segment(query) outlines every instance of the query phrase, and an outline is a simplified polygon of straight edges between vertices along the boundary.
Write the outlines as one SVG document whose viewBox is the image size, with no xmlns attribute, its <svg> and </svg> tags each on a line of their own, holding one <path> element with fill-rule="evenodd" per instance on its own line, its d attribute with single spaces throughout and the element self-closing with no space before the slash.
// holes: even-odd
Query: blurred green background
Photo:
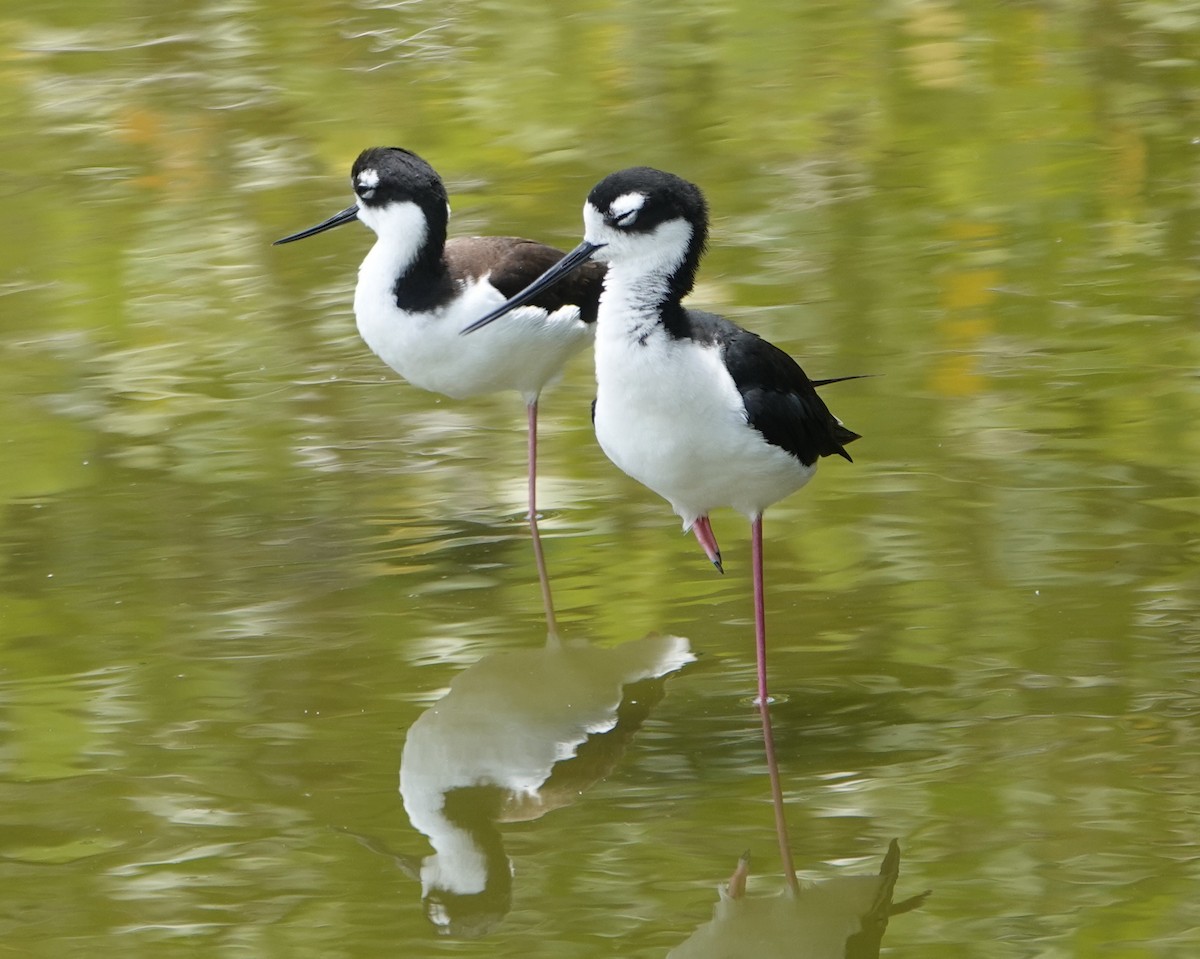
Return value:
<svg viewBox="0 0 1200 959">
<path fill-rule="evenodd" d="M 731 513 L 714 518 L 728 573 L 718 578 L 666 506 L 606 462 L 590 433 L 591 361 L 582 355 L 542 401 L 543 532 L 564 634 L 608 648 L 655 631 L 686 636 L 700 660 L 676 676 L 611 773 L 572 805 L 502 831 L 514 867 L 512 908 L 486 939 L 440 938 L 422 915 L 420 887 L 374 846 L 427 855 L 395 792 L 404 734 L 465 667 L 499 652 L 538 648 L 546 633 L 523 522 L 524 408 L 515 394 L 454 403 L 404 385 L 358 341 L 350 307 L 356 267 L 372 238 L 356 226 L 281 249 L 269 243 L 348 204 L 350 162 L 366 145 L 399 144 L 423 154 L 448 182 L 455 232 L 517 234 L 572 247 L 586 191 L 608 171 L 643 162 L 682 174 L 705 189 L 715 219 L 693 304 L 722 311 L 796 355 L 811 375 L 880 374 L 828 390 L 831 406 L 864 440 L 766 517 L 775 724 L 796 861 L 812 880 L 873 871 L 893 835 L 905 850 L 897 898 L 933 887 L 927 905 L 892 922 L 884 951 L 921 957 L 1193 957 L 1200 938 L 1196 720 L 1200 713 L 1199 382 L 1200 8 L 1188 0 L 803 2 L 369 2 L 16 3 L 0 1 L 0 600 L 0 954 L 41 957 L 124 956 L 664 956 L 709 917 L 716 884 L 751 847 L 755 896 L 782 889 L 756 712 L 746 523 Z"/>
</svg>

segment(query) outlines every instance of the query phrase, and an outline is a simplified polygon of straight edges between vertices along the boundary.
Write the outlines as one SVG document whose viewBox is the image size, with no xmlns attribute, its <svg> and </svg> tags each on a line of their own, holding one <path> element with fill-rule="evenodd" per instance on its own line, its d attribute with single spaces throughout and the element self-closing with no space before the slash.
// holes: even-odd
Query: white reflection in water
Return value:
<svg viewBox="0 0 1200 959">
<path fill-rule="evenodd" d="M 408 732 L 401 759 L 400 792 L 412 825 L 428 837 L 435 851 L 408 870 L 420 879 L 427 916 L 442 932 L 471 936 L 487 933 L 510 909 L 513 872 L 496 823 L 530 821 L 569 803 L 612 770 L 628 742 L 663 693 L 663 679 L 694 659 L 686 638 L 652 635 L 605 650 L 582 640 L 564 642 L 552 634 L 543 648 L 489 655 L 457 676 L 444 697 L 419 717 Z"/>
</svg>

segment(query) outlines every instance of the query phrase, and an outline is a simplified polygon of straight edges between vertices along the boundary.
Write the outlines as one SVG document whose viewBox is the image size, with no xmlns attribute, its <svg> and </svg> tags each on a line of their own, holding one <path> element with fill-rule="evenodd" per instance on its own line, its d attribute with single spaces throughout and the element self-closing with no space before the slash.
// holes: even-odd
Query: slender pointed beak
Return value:
<svg viewBox="0 0 1200 959">
<path fill-rule="evenodd" d="M 358 216 L 358 208 L 356 203 L 322 222 L 309 228 L 274 241 L 272 245 L 280 245 L 303 239 L 355 220 Z"/>
<path fill-rule="evenodd" d="M 544 290 L 552 286 L 591 258 L 595 251 L 605 245 L 583 241 L 578 246 L 526 287 L 502 305 L 460 331 L 460 334 L 469 334 L 489 324 L 515 309 L 529 302 Z"/>
</svg>

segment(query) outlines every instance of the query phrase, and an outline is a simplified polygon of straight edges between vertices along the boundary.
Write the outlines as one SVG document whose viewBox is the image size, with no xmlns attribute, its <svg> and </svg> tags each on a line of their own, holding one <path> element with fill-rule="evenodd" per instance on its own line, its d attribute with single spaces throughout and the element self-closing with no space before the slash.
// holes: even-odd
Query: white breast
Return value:
<svg viewBox="0 0 1200 959">
<path fill-rule="evenodd" d="M 724 365 L 719 348 L 670 338 L 652 315 L 623 309 L 606 293 L 599 316 L 596 349 L 597 402 L 594 430 L 605 453 L 619 468 L 669 501 L 687 529 L 696 518 L 718 507 L 731 507 L 751 517 L 805 484 L 816 471 L 782 449 L 770 444 L 748 423 L 741 396 Z"/>
<path fill-rule="evenodd" d="M 424 217 L 409 230 L 395 228 L 387 230 L 371 249 L 361 265 L 353 303 L 358 329 L 364 341 L 386 364 L 415 386 L 456 398 L 510 390 L 518 392 L 530 403 L 561 371 L 566 361 L 591 341 L 592 327 L 580 321 L 578 308 L 569 305 L 551 313 L 536 307 L 517 308 L 504 323 L 497 323 L 469 336 L 459 335 L 463 328 L 506 300 L 484 277 L 464 285 L 459 296 L 443 308 L 423 313 L 403 311 L 397 307 L 394 292 L 397 277 L 411 264 L 424 237 Z M 406 205 L 402 205 L 392 216 L 404 215 Z"/>
<path fill-rule="evenodd" d="M 569 305 L 549 314 L 540 308 L 525 307 L 514 310 L 504 323 L 493 324 L 467 337 L 459 334 L 464 327 L 504 302 L 504 297 L 485 280 L 478 280 L 463 289 L 462 295 L 443 308 L 426 313 L 408 313 L 396 307 L 391 284 L 378 283 L 367 271 L 369 256 L 355 294 L 355 311 L 358 330 L 364 341 L 386 364 L 415 386 L 456 398 L 513 390 L 531 402 L 551 380 L 558 376 L 567 360 L 591 341 L 591 327 L 580 321 L 578 308 Z"/>
</svg>

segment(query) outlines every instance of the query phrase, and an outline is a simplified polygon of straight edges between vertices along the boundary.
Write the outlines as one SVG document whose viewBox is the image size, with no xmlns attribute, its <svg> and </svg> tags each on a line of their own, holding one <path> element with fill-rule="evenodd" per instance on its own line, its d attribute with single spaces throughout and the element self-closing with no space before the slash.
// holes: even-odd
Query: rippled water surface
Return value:
<svg viewBox="0 0 1200 959">
<path fill-rule="evenodd" d="M 931 0 L 877 4 L 442 2 L 107 4 L 66 1 L 5 7 L 0 55 L 0 501 L 0 954 L 33 957 L 842 956 L 843 928 L 932 889 L 886 927 L 884 954 L 929 957 L 1194 957 L 1200 944 L 1200 547 L 1200 304 L 1200 14 L 1185 0 L 990 4 Z M 665 504 L 609 465 L 590 434 L 591 359 L 581 355 L 542 401 L 542 529 L 563 638 L 549 642 L 524 517 L 524 408 L 515 394 L 455 403 L 403 384 L 359 342 L 350 308 L 356 267 L 371 237 L 355 226 L 279 249 L 269 243 L 348 204 L 348 167 L 360 148 L 383 142 L 415 148 L 443 174 L 453 199 L 452 231 L 528 235 L 569 249 L 587 189 L 610 170 L 646 162 L 700 183 L 714 212 L 710 247 L 692 303 L 725 312 L 798 356 L 813 377 L 876 373 L 826 391 L 833 409 L 864 439 L 765 517 L 777 806 L 753 686 L 748 530 L 739 515 L 715 516 L 727 572 L 717 576 Z M 776 812 L 805 888 L 789 895 Z M 750 851 L 745 896 L 736 867 Z"/>
</svg>

